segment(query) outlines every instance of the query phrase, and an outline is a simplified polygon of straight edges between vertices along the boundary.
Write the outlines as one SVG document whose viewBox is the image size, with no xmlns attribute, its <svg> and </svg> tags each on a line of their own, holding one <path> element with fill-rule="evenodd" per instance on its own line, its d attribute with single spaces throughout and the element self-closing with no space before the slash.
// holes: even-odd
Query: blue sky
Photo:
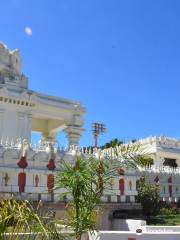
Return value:
<svg viewBox="0 0 180 240">
<path fill-rule="evenodd" d="M 81 145 L 92 145 L 91 123 L 95 121 L 104 122 L 107 126 L 107 133 L 99 138 L 99 143 L 102 144 L 116 137 L 125 140 L 145 137 L 151 135 L 166 135 L 174 137 L 180 137 L 180 13 L 180 1 L 172 0 L 56 0 L 0 0 L 1 11 L 0 18 L 1 25 L 0 30 L 0 41 L 6 43 L 9 48 L 20 48 L 23 60 L 23 71 L 29 78 L 29 85 L 31 89 L 52 95 L 61 96 L 68 98 L 80 100 L 87 110 L 85 118 L 85 126 L 86 130 L 81 141 Z M 31 27 L 33 32 L 32 36 L 26 35 L 23 29 L 27 26 Z M 60 143 L 64 142 L 64 138 L 60 135 Z"/>
</svg>

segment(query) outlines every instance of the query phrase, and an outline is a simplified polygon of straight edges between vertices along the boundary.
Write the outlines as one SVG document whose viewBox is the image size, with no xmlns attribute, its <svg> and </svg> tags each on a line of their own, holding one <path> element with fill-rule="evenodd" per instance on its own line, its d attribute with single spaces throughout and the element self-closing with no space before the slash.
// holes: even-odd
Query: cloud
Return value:
<svg viewBox="0 0 180 240">
<path fill-rule="evenodd" d="M 25 32 L 28 36 L 32 36 L 32 29 L 30 27 L 26 26 L 24 30 Z"/>
</svg>

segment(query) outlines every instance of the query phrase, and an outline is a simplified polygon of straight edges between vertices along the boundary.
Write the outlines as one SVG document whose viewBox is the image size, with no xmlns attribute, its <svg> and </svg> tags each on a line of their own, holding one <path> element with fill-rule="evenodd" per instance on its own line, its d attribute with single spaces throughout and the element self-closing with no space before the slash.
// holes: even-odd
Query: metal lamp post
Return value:
<svg viewBox="0 0 180 240">
<path fill-rule="evenodd" d="M 106 132 L 106 129 L 105 124 L 101 123 L 94 122 L 92 125 L 92 130 L 94 138 L 94 147 L 97 148 L 98 142 L 98 138 L 99 134 L 102 134 Z"/>
</svg>

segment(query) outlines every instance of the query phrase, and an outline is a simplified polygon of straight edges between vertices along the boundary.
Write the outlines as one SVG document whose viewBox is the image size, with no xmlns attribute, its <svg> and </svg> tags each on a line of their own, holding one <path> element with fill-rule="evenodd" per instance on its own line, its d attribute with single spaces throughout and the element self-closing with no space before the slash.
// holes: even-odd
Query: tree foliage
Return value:
<svg viewBox="0 0 180 240">
<path fill-rule="evenodd" d="M 108 142 L 106 143 L 99 148 L 104 149 L 106 149 L 107 148 L 119 146 L 123 144 L 123 141 L 122 141 L 117 138 L 112 139 L 110 142 Z"/>
<path fill-rule="evenodd" d="M 132 169 L 136 169 L 139 167 L 144 167 L 152 164 L 153 162 L 152 158 L 150 156 L 141 145 L 137 142 L 138 143 L 134 143 L 124 144 L 120 145 L 113 148 L 107 149 L 104 151 L 109 151 L 108 156 L 105 157 L 109 159 L 109 161 L 113 163 L 111 167 L 111 171 L 115 173 L 118 168 Z"/>
<path fill-rule="evenodd" d="M 143 212 L 148 216 L 152 215 L 156 215 L 158 213 L 160 205 L 159 187 L 158 185 L 153 185 L 149 184 L 144 181 L 139 181 L 137 189 L 138 190 L 138 194 L 137 198 L 138 202 L 140 202 L 143 208 Z"/>
</svg>

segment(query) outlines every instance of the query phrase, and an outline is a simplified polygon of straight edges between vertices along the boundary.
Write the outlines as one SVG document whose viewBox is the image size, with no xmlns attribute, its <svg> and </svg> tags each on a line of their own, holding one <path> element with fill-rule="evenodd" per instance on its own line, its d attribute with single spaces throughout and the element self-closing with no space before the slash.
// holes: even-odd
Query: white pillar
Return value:
<svg viewBox="0 0 180 240">
<path fill-rule="evenodd" d="M 26 121 L 27 119 L 26 128 L 26 137 L 27 135 L 26 139 L 30 142 L 31 142 L 31 136 L 32 122 L 32 114 L 30 113 L 27 114 L 27 118 Z"/>
<path fill-rule="evenodd" d="M 3 128 L 4 124 L 4 109 L 0 109 L 0 138 L 4 137 L 3 136 L 3 132 L 4 126 Z"/>
<path fill-rule="evenodd" d="M 64 130 L 68 139 L 69 146 L 74 145 L 74 146 L 78 146 L 79 145 L 80 137 L 81 139 L 81 134 L 83 130 L 81 127 L 79 127 L 72 125 L 70 125 Z"/>
<path fill-rule="evenodd" d="M 25 113 L 23 112 L 18 112 L 17 115 L 17 131 L 16 138 L 26 139 L 25 138 Z"/>
</svg>

